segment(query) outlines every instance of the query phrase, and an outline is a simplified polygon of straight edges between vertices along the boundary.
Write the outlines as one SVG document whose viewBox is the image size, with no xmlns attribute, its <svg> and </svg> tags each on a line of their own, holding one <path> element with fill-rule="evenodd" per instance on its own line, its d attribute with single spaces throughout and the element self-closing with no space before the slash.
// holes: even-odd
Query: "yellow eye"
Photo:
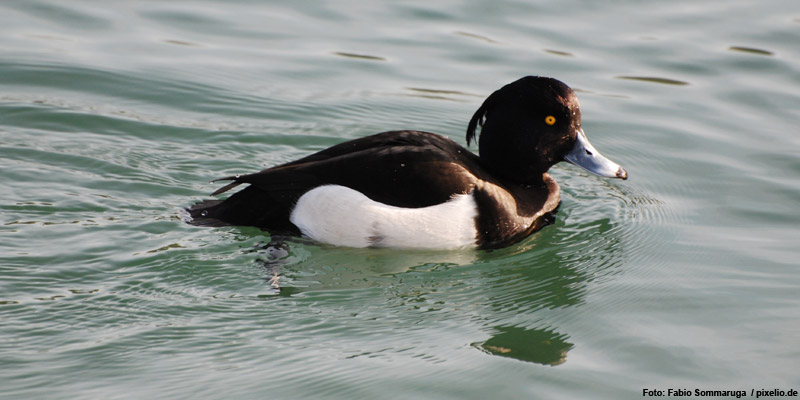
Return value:
<svg viewBox="0 0 800 400">
<path fill-rule="evenodd" d="M 547 117 L 546 115 L 545 122 L 546 124 L 551 126 L 555 124 L 556 120 L 555 116 L 549 115 Z"/>
</svg>

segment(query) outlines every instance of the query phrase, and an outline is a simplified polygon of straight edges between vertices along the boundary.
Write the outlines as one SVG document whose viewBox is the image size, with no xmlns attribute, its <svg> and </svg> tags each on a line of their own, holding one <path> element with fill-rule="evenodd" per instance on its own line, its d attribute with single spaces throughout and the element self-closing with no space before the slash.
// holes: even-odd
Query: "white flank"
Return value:
<svg viewBox="0 0 800 400">
<path fill-rule="evenodd" d="M 475 224 L 477 213 L 477 206 L 471 194 L 456 195 L 450 200 L 442 204 L 421 208 L 405 208 L 392 206 L 374 201 L 357 191 L 343 186 L 335 185 L 328 185 L 315 188 L 300 197 L 290 216 L 290 221 L 298 227 L 305 236 L 320 242 L 341 246 L 354 247 L 386 247 L 448 249 L 470 247 L 476 246 L 477 231 Z"/>
</svg>

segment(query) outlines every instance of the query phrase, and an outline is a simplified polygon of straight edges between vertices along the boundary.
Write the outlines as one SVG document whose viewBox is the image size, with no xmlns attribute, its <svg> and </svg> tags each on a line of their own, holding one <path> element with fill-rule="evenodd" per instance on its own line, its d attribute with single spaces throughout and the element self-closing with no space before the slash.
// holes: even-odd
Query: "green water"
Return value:
<svg viewBox="0 0 800 400">
<path fill-rule="evenodd" d="M 744 1 L 379 2 L 133 1 L 106 2 L 45 0 L 0 2 L 0 397 L 12 399 L 259 398 L 479 398 L 604 399 L 643 398 L 642 389 L 730 390 L 800 389 L 800 19 L 800 3 L 784 0 Z M 463 144 L 467 121 L 484 97 L 504 84 L 530 73 L 560 78 L 579 92 L 587 135 L 600 151 L 629 170 L 629 181 L 604 180 L 565 164 L 551 170 L 564 192 L 556 223 L 516 245 L 494 252 L 450 251 L 357 250 L 297 242 L 286 259 L 271 263 L 263 246 L 270 236 L 252 228 L 198 228 L 182 223 L 179 211 L 218 188 L 210 179 L 259 170 L 350 139 L 390 129 L 421 129 L 445 134 Z M 278 293 L 269 282 L 276 274 L 283 289 Z"/>
</svg>

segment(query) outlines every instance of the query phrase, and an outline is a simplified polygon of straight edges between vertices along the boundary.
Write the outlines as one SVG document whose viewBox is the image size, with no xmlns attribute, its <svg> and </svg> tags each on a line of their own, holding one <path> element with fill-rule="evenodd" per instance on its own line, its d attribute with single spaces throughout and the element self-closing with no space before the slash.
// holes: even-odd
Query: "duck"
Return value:
<svg viewBox="0 0 800 400">
<path fill-rule="evenodd" d="M 497 249 L 519 242 L 554 221 L 561 199 L 559 185 L 547 170 L 565 160 L 601 177 L 627 179 L 627 171 L 597 151 L 588 140 L 581 126 L 581 111 L 577 96 L 568 85 L 552 77 L 526 76 L 503 86 L 490 94 L 475 112 L 467 125 L 466 144 L 478 143 L 477 154 L 444 135 L 414 130 L 394 130 L 363 137 L 341 143 L 293 161 L 248 174 L 231 176 L 215 180 L 230 182 L 211 194 L 217 196 L 241 185 L 248 185 L 224 200 L 205 200 L 188 207 L 188 223 L 199 226 L 253 226 L 275 235 L 299 236 L 324 244 L 359 248 L 380 247 L 433 249 Z"/>
</svg>

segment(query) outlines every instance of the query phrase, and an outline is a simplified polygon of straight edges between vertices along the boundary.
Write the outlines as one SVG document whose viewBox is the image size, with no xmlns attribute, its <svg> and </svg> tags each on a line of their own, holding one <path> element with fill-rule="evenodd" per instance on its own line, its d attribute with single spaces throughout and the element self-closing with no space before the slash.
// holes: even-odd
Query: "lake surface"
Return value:
<svg viewBox="0 0 800 400">
<path fill-rule="evenodd" d="M 12 399 L 260 398 L 593 399 L 643 398 L 643 390 L 711 391 L 800 390 L 800 3 L 785 0 L 492 2 L 488 1 L 333 2 L 257 1 L 108 2 L 43 0 L 0 2 L 0 397 Z M 357 137 L 392 129 L 416 129 L 442 133 L 465 145 L 466 122 L 487 95 L 504 84 L 531 74 L 558 77 L 578 91 L 587 136 L 601 152 L 627 169 L 630 180 L 605 180 L 563 163 L 550 170 L 564 191 L 556 222 L 520 243 L 498 251 L 421 251 L 335 248 L 302 241 L 290 242 L 288 256 L 270 260 L 269 235 L 254 228 L 198 228 L 183 223 L 180 211 L 220 187 L 210 179 L 260 170 Z"/>
</svg>

